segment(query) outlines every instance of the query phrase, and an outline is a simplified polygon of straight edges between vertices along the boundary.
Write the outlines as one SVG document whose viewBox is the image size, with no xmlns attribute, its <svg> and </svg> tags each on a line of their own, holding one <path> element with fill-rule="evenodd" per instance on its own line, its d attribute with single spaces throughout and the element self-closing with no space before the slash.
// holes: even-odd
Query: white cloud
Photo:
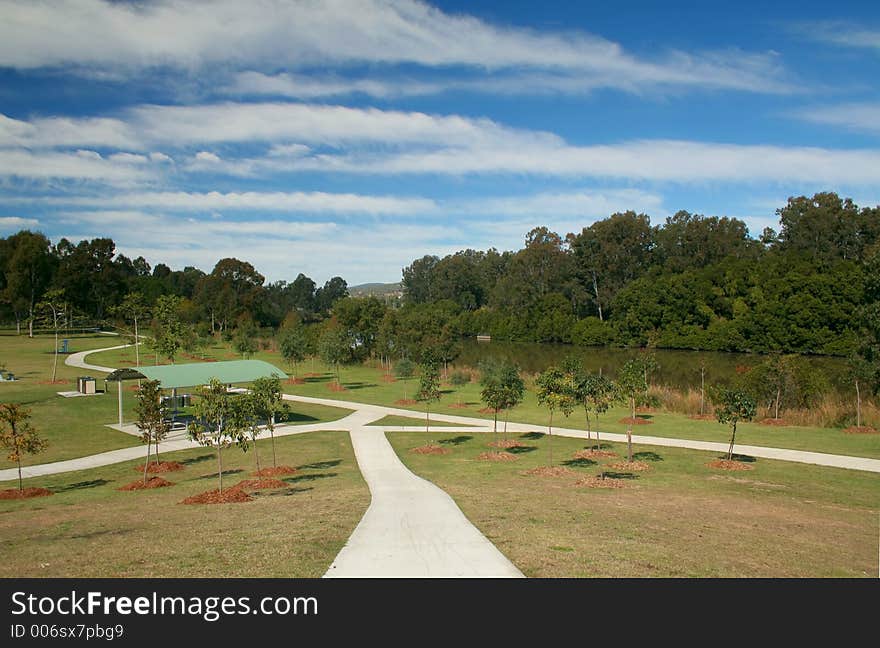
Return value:
<svg viewBox="0 0 880 648">
<path fill-rule="evenodd" d="M 154 192 L 125 194 L 110 196 L 103 195 L 87 197 L 57 198 L 34 197 L 20 200 L 19 202 L 33 202 L 42 204 L 110 208 L 154 209 L 177 212 L 221 210 L 283 212 L 404 215 L 417 213 L 422 214 L 436 212 L 437 206 L 433 200 L 415 197 L 379 196 L 344 193 L 304 192 L 258 192 L 226 193 Z"/>
<path fill-rule="evenodd" d="M 96 70 L 121 70 L 170 65 L 192 69 L 213 64 L 244 70 L 296 69 L 305 66 L 360 63 L 393 65 L 464 66 L 490 71 L 518 68 L 560 70 L 600 85 L 655 85 L 692 86 L 769 92 L 788 91 L 775 57 L 769 54 L 750 54 L 738 51 L 697 54 L 665 52 L 641 58 L 628 53 L 618 44 L 582 31 L 545 31 L 497 26 L 465 14 L 452 15 L 417 0 L 255 0 L 245 3 L 234 0 L 187 1 L 163 0 L 149 4 L 112 2 L 105 0 L 1 0 L 0 5 L 0 65 L 19 68 L 51 66 L 78 66 L 94 74 Z"/>
<path fill-rule="evenodd" d="M 103 146 L 117 148 L 134 148 L 138 146 L 129 126 L 120 120 L 109 118 L 76 118 L 60 117 L 38 118 L 28 121 L 19 120 L 0 114 L 0 147 L 22 147 L 35 149 L 57 147 Z"/>
<path fill-rule="evenodd" d="M 35 179 L 48 179 L 53 178 L 90 180 L 123 184 L 149 179 L 152 175 L 150 170 L 116 160 L 105 159 L 94 151 L 81 150 L 74 153 L 60 152 L 35 152 L 19 149 L 0 149 L 0 177 L 6 176 Z"/>
<path fill-rule="evenodd" d="M 37 227 L 39 223 L 38 219 L 29 218 L 2 216 L 0 216 L 0 231 L 5 232 L 12 232 L 24 229 L 29 229 Z"/>
<path fill-rule="evenodd" d="M 213 153 L 204 151 L 200 151 L 193 157 L 197 161 L 212 163 L 217 163 L 221 162 L 221 158 Z"/>
<path fill-rule="evenodd" d="M 837 126 L 856 131 L 880 134 L 880 103 L 853 103 L 840 105 L 809 108 L 796 112 L 795 116 L 806 121 L 822 124 Z"/>
<path fill-rule="evenodd" d="M 843 47 L 874 50 L 880 53 L 880 28 L 874 28 L 848 21 L 829 21 L 818 21 L 795 24 L 792 28 L 794 32 L 807 39 L 819 42 L 832 44 Z"/>
</svg>

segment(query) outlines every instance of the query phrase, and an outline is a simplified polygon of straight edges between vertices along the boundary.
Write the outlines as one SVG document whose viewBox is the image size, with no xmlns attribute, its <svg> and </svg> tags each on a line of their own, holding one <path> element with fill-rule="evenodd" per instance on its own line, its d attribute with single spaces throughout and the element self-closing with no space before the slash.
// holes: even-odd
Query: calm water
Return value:
<svg viewBox="0 0 880 648">
<path fill-rule="evenodd" d="M 481 360 L 492 357 L 516 362 L 524 371 L 531 373 L 539 372 L 571 355 L 580 358 L 587 369 L 615 377 L 618 369 L 629 359 L 640 355 L 641 350 L 598 347 L 585 347 L 556 344 L 506 342 L 502 341 L 480 342 L 465 339 L 461 355 L 455 363 L 462 366 L 476 366 Z M 700 383 L 700 364 L 705 361 L 706 371 L 706 384 L 727 385 L 735 375 L 737 367 L 751 367 L 761 362 L 765 357 L 757 354 L 711 352 L 656 349 L 655 356 L 659 367 L 652 377 L 652 382 L 680 388 L 689 387 L 698 388 Z M 804 361 L 825 375 L 833 387 L 839 388 L 844 386 L 845 361 L 841 358 L 813 356 L 805 356 Z"/>
</svg>

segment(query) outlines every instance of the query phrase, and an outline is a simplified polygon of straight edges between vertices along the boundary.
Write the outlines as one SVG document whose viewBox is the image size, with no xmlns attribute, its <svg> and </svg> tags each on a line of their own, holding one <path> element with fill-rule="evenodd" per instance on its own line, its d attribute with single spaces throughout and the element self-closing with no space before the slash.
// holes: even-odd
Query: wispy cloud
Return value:
<svg viewBox="0 0 880 648">
<path fill-rule="evenodd" d="M 827 20 L 825 21 L 802 22 L 792 25 L 792 31 L 803 38 L 818 42 L 825 43 L 847 48 L 868 49 L 880 54 L 880 26 L 875 27 L 844 20 Z"/>
<path fill-rule="evenodd" d="M 12 232 L 23 229 L 34 228 L 39 225 L 39 221 L 36 219 L 11 216 L 0 216 L 0 232 Z"/>
<path fill-rule="evenodd" d="M 418 0 L 257 0 L 247 3 L 231 0 L 186 1 L 168 0 L 148 4 L 113 2 L 106 0 L 58 0 L 52 3 L 27 0 L 1 0 L 0 9 L 5 18 L 0 25 L 0 65 L 18 68 L 55 66 L 78 67 L 92 74 L 97 70 L 110 70 L 113 74 L 163 65 L 193 69 L 215 64 L 242 71 L 296 70 L 307 66 L 364 63 L 391 66 L 409 63 L 425 67 L 460 66 L 491 72 L 514 69 L 547 70 L 565 74 L 581 86 L 688 86 L 766 92 L 791 91 L 777 58 L 770 53 L 724 52 L 698 53 L 667 51 L 640 58 L 624 50 L 619 44 L 583 31 L 544 31 L 498 26 L 465 14 L 451 15 Z M 379 86 L 361 82 L 360 91 L 385 92 Z M 302 89 L 313 96 L 317 86 Z"/>
<path fill-rule="evenodd" d="M 809 108 L 794 112 L 795 116 L 803 120 L 815 123 L 837 126 L 851 130 L 876 134 L 880 134 L 880 103 L 852 103 L 833 106 L 825 106 Z"/>
</svg>

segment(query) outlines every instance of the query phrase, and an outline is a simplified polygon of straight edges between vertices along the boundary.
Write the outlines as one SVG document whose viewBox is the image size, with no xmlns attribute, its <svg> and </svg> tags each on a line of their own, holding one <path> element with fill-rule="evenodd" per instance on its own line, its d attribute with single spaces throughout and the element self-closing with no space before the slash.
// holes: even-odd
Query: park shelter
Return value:
<svg viewBox="0 0 880 648">
<path fill-rule="evenodd" d="M 106 376 L 107 381 L 118 383 L 118 404 L 119 424 L 122 425 L 122 380 L 159 380 L 160 388 L 171 390 L 175 395 L 178 388 L 195 387 L 208 384 L 213 378 L 226 385 L 251 382 L 259 378 L 268 377 L 286 378 L 287 374 L 270 363 L 259 360 L 237 360 L 231 361 L 193 363 L 149 366 L 142 366 L 135 368 L 121 368 Z"/>
</svg>

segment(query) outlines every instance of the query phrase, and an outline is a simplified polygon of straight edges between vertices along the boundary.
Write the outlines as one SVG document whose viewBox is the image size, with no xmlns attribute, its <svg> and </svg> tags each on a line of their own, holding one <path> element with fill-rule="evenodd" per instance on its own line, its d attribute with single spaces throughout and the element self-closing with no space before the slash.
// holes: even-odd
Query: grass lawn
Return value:
<svg viewBox="0 0 880 648">
<path fill-rule="evenodd" d="M 121 492 L 115 489 L 140 477 L 133 462 L 26 480 L 25 486 L 41 486 L 55 491 L 54 496 L 18 501 L 0 501 L 0 577 L 321 577 L 347 539 L 369 504 L 369 491 L 358 470 L 347 432 L 329 431 L 277 438 L 278 464 L 298 467 L 297 474 L 281 477 L 290 485 L 285 489 L 257 491 L 253 502 L 216 505 L 179 505 L 185 497 L 217 487 L 215 452 L 205 448 L 163 454 L 162 459 L 186 462 L 186 469 L 161 475 L 175 486 L 148 490 Z M 224 488 L 248 477 L 254 468 L 253 451 L 224 450 Z M 260 440 L 262 465 L 272 460 L 268 440 Z M 11 481 L 1 487 L 17 487 Z"/>
<path fill-rule="evenodd" d="M 383 379 L 384 370 L 364 365 L 341 368 L 341 377 L 345 392 L 330 391 L 329 385 L 335 380 L 333 373 L 318 360 L 309 360 L 299 365 L 297 376 L 306 376 L 304 384 L 283 384 L 286 393 L 390 406 L 419 412 L 421 405 L 402 406 L 395 403 L 404 397 L 403 382 L 386 383 Z M 845 434 L 839 429 L 795 426 L 779 427 L 748 423 L 739 425 L 737 437 L 738 443 L 848 455 L 880 458 L 880 435 Z M 714 421 L 693 420 L 684 415 L 659 411 L 645 415 L 652 424 L 636 426 L 633 433 L 653 436 L 723 442 L 729 441 L 728 429 Z M 457 389 L 444 383 L 442 387 L 443 396 L 439 403 L 432 403 L 432 411 L 445 414 L 492 419 L 492 413 L 479 413 L 484 406 L 480 399 L 480 385 L 473 382 Z M 538 405 L 534 392 L 527 391 L 525 402 L 510 412 L 510 421 L 547 425 L 547 411 Z M 601 431 L 624 433 L 627 425 L 617 422 L 630 413 L 626 408 L 617 407 L 602 416 L 598 425 Z M 126 353 L 131 363 L 134 355 L 128 349 L 91 355 L 88 361 L 116 366 Z M 225 343 L 217 343 L 205 352 L 205 358 L 218 360 L 240 358 Z M 554 425 L 584 429 L 583 412 L 575 411 L 569 419 L 556 415 Z M 260 351 L 254 357 L 287 369 L 277 352 Z M 407 397 L 411 397 L 417 388 L 417 379 L 412 379 L 406 386 Z M 468 406 L 464 408 L 455 407 L 460 402 Z"/>
<path fill-rule="evenodd" d="M 443 456 L 413 454 L 408 450 L 424 444 L 424 433 L 392 432 L 387 436 L 406 465 L 415 473 L 434 482 L 452 496 L 468 518 L 529 577 L 878 577 L 878 516 L 880 512 L 880 475 L 862 472 L 759 459 L 750 471 L 728 472 L 708 468 L 705 464 L 717 457 L 711 453 L 671 448 L 635 447 L 636 458 L 650 465 L 649 471 L 626 473 L 606 466 L 625 459 L 626 444 L 606 444 L 605 449 L 619 452 L 624 459 L 571 460 L 573 453 L 585 446 L 582 440 L 553 437 L 555 465 L 565 465 L 577 474 L 564 477 L 529 476 L 523 471 L 548 463 L 548 437 L 510 435 L 525 444 L 513 462 L 476 461 L 492 435 L 478 434 L 457 436 L 448 446 L 453 453 Z M 601 472 L 620 472 L 628 488 L 611 490 L 574 486 L 576 479 Z"/>
<path fill-rule="evenodd" d="M 70 367 L 64 364 L 65 356 L 59 354 L 57 380 L 65 380 L 65 384 L 49 384 L 51 377 L 54 338 L 50 335 L 41 335 L 31 339 L 26 336 L 0 335 L 0 360 L 20 380 L 0 383 L 0 402 L 22 402 L 32 410 L 32 423 L 50 445 L 40 455 L 25 455 L 22 464 L 29 465 L 59 461 L 140 444 L 140 439 L 105 426 L 118 420 L 115 384 L 110 384 L 108 394 L 87 397 L 63 398 L 56 392 L 76 390 L 76 376 L 90 374 L 97 379 L 97 388 L 104 389 L 103 374 Z M 290 421 L 296 423 L 312 423 L 339 419 L 349 414 L 351 410 L 300 403 L 290 403 Z M 72 352 L 121 344 L 121 340 L 115 336 L 99 335 L 68 336 Z M 124 394 L 125 421 L 133 420 L 132 408 L 134 403 L 133 383 L 126 383 Z M 14 467 L 14 463 L 7 461 L 5 452 L 0 452 L 0 469 Z M 87 361 L 95 362 L 96 354 L 88 357 Z"/>
</svg>

